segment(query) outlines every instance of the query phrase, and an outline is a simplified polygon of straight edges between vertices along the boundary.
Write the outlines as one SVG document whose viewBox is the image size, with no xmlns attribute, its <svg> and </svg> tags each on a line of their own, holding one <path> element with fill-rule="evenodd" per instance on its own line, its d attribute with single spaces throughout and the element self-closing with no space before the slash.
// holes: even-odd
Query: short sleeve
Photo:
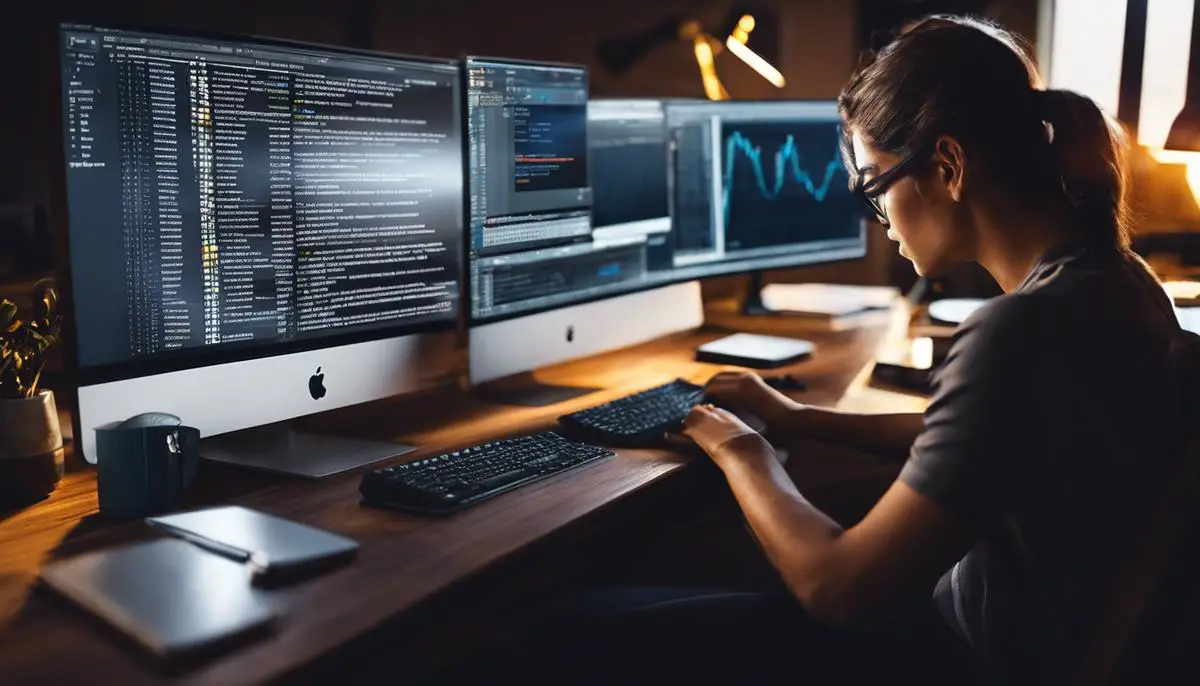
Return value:
<svg viewBox="0 0 1200 686">
<path fill-rule="evenodd" d="M 956 332 L 945 360 L 934 374 L 932 399 L 924 416 L 924 429 L 915 442 L 899 477 L 901 481 L 941 506 L 981 526 L 987 526 L 1004 511 L 1006 495 L 1011 493 L 1022 469 L 1022 436 L 1038 435 L 1030 424 L 1030 399 L 1038 395 L 1040 366 L 1032 341 L 1039 338 L 1040 321 L 1024 298 L 1017 296 L 999 296 L 968 318 Z"/>
</svg>

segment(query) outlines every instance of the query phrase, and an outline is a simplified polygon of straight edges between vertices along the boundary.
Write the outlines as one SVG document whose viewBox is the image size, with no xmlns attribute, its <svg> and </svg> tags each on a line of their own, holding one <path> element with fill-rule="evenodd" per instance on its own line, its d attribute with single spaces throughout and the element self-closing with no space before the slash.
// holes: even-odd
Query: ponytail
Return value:
<svg viewBox="0 0 1200 686">
<path fill-rule="evenodd" d="M 1066 90 L 1047 90 L 1024 40 L 994 23 L 974 18 L 936 15 L 909 26 L 850 81 L 839 98 L 846 158 L 852 161 L 850 131 L 880 150 L 902 157 L 942 135 L 955 136 L 987 169 L 992 182 L 1012 192 L 1017 200 L 1029 206 L 1068 206 L 1079 232 L 1095 245 L 1128 252 L 1130 241 L 1126 137 L 1120 125 L 1104 114 L 1090 98 Z"/>
<path fill-rule="evenodd" d="M 1127 137 L 1121 125 L 1100 109 L 1092 99 L 1077 93 L 1065 90 L 1034 91 L 1041 115 L 1050 128 L 1050 144 L 1064 196 L 1079 218 L 1082 229 L 1099 244 L 1125 250 L 1130 246 L 1130 214 L 1127 195 L 1129 180 Z"/>
</svg>

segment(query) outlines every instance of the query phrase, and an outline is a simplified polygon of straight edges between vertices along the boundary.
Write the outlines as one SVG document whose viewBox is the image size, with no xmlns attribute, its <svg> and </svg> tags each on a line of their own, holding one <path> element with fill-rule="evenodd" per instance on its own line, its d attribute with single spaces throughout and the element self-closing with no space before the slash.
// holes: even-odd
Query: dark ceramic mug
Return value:
<svg viewBox="0 0 1200 686">
<path fill-rule="evenodd" d="M 195 477 L 199 461 L 200 432 L 196 428 L 184 426 L 179 418 L 165 413 L 149 413 L 96 428 L 98 500 L 100 513 L 122 517 L 139 517 L 170 511 L 181 504 L 183 493 Z"/>
</svg>

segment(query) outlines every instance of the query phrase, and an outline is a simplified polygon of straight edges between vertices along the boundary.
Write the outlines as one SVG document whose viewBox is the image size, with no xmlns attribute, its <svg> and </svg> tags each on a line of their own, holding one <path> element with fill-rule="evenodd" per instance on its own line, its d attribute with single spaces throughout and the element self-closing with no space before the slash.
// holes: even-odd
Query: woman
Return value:
<svg viewBox="0 0 1200 686">
<path fill-rule="evenodd" d="M 684 430 L 720 467 L 748 523 L 794 599 L 687 593 L 609 596 L 555 629 L 580 662 L 575 676 L 633 684 L 642 673 L 617 661 L 638 641 L 649 642 L 647 660 L 692 680 L 750 684 L 767 674 L 792 675 L 794 683 L 850 683 L 856 678 L 920 682 L 1065 683 L 1075 666 L 1116 562 L 1113 549 L 1134 538 L 1178 462 L 1182 428 L 1172 424 L 1167 350 L 1179 326 L 1162 288 L 1128 247 L 1124 136 L 1088 97 L 1045 88 L 1018 38 L 996 26 L 972 19 L 933 16 L 908 28 L 847 84 L 840 98 L 845 158 L 855 188 L 920 275 L 934 276 L 954 263 L 974 260 L 984 267 L 1004 290 L 959 327 L 925 415 L 850 415 L 798 405 L 749 374 L 718 374 L 707 389 L 717 403 L 761 417 L 777 445 L 790 434 L 874 449 L 908 449 L 900 476 L 861 522 L 845 530 L 806 501 L 781 467 L 771 443 L 724 409 L 700 405 L 686 418 Z M 913 589 L 936 589 L 918 600 L 929 610 L 886 621 Z M 918 619 L 938 615 L 952 635 Z"/>
<path fill-rule="evenodd" d="M 861 523 L 844 531 L 805 502 L 773 459 L 771 445 L 724 410 L 700 406 L 687 418 L 685 431 L 719 464 L 756 535 L 793 594 L 812 615 L 837 623 L 855 622 L 927 575 L 942 574 L 933 596 L 944 619 L 966 642 L 982 673 L 1004 683 L 1064 682 L 1074 666 L 1117 561 L 1109 557 L 1121 542 L 1133 540 L 1180 457 L 1181 426 L 1172 426 L 1172 385 L 1167 352 L 1179 324 L 1158 282 L 1128 248 L 1125 142 L 1119 129 L 1084 95 L 1043 88 L 1035 67 L 1012 35 L 985 22 L 933 17 L 912 26 L 849 83 L 840 99 L 846 162 L 857 190 L 920 275 L 934 276 L 952 264 L 976 260 L 1005 291 L 962 324 L 936 377 L 934 397 L 924 416 L 858 416 L 797 406 L 750 375 L 719 375 L 709 385 L 710 396 L 761 415 L 769 425 L 827 441 L 912 446 L 899 478 Z"/>
</svg>

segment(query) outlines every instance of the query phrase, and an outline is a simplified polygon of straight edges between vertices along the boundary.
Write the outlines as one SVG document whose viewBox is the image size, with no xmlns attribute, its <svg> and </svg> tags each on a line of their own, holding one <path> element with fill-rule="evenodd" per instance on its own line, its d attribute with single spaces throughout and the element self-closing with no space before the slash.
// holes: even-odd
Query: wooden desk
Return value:
<svg viewBox="0 0 1200 686">
<path fill-rule="evenodd" d="M 254 473 L 206 463 L 187 505 L 233 502 L 339 532 L 361 541 L 361 552 L 353 563 L 323 576 L 264 594 L 284 615 L 277 634 L 185 671 L 165 672 L 65 602 L 35 586 L 37 570 L 45 560 L 153 535 L 142 522 L 106 522 L 97 514 L 94 474 L 89 470 L 73 471 L 46 501 L 0 519 L 0 673 L 5 683 L 171 683 L 208 684 L 257 683 L 306 676 L 322 665 L 343 677 L 350 676 L 354 644 L 385 646 L 389 663 L 404 665 L 404 675 L 416 675 L 468 642 L 523 613 L 542 597 L 596 561 L 588 548 L 602 532 L 653 528 L 662 512 L 683 504 L 716 480 L 715 470 L 689 456 L 650 450 L 622 450 L 615 458 L 520 489 L 446 519 L 424 519 L 360 505 L 357 490 L 362 471 L 315 482 Z M 706 329 L 547 369 L 540 377 L 550 383 L 602 386 L 606 390 L 547 408 L 520 408 L 486 404 L 453 387 L 335 413 L 322 419 L 338 431 L 396 440 L 421 446 L 409 459 L 503 435 L 548 428 L 557 415 L 681 376 L 701 383 L 719 369 L 693 360 L 694 346 L 728 332 Z M 898 309 L 888 326 L 826 334 L 804 332 L 819 345 L 817 355 L 792 370 L 810 382 L 810 391 L 796 396 L 808 403 L 882 411 L 913 409 L 913 399 L 866 388 L 863 374 L 879 347 L 903 332 L 904 314 Z"/>
</svg>

